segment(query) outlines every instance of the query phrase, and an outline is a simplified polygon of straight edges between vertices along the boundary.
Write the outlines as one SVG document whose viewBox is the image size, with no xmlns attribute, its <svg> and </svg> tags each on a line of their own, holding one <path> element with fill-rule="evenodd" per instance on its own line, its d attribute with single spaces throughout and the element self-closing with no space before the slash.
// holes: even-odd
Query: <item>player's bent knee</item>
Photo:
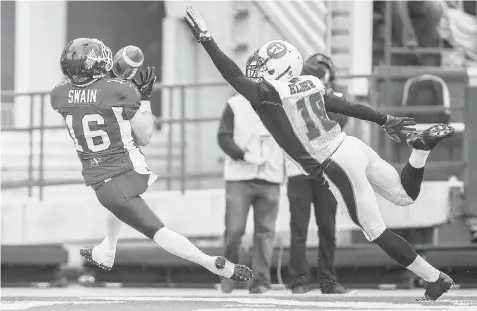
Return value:
<svg viewBox="0 0 477 311">
<path fill-rule="evenodd" d="M 164 225 L 159 219 L 156 219 L 158 220 L 148 224 L 145 224 L 141 233 L 142 233 L 147 237 L 152 240 L 154 239 L 154 237 L 159 230 L 166 227 Z"/>
<path fill-rule="evenodd" d="M 392 200 L 393 203 L 398 206 L 407 206 L 411 205 L 416 201 L 414 200 L 406 194 L 400 193 L 400 195 L 399 195 Z"/>
<path fill-rule="evenodd" d="M 362 230 L 366 238 L 369 242 L 373 242 L 380 237 L 383 233 L 387 229 L 385 224 L 383 223 L 378 225 L 373 228 L 362 228 Z"/>
<path fill-rule="evenodd" d="M 395 201 L 394 203 L 399 206 L 408 206 L 412 205 L 415 201 L 408 197 L 406 198 L 401 198 Z"/>
</svg>

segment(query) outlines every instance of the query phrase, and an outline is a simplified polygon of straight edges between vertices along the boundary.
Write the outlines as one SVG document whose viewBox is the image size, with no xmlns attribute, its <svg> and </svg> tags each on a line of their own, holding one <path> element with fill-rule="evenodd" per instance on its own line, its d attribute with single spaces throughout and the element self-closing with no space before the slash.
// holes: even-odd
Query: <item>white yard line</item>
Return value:
<svg viewBox="0 0 477 311">
<path fill-rule="evenodd" d="M 154 288 L 88 288 L 80 286 L 70 286 L 66 288 L 1 288 L 1 297 L 80 297 L 84 298 L 97 297 L 196 297 L 239 297 L 244 296 L 255 299 L 261 297 L 308 297 L 323 296 L 320 291 L 315 291 L 299 296 L 292 295 L 290 291 L 286 290 L 273 290 L 264 294 L 251 296 L 247 290 L 236 290 L 230 294 L 223 294 L 217 289 L 188 289 Z M 424 289 L 403 290 L 399 289 L 393 290 L 363 289 L 358 289 L 344 296 L 375 297 L 419 297 L 423 295 Z M 457 290 L 452 290 L 442 297 L 444 300 L 446 296 L 463 297 L 473 297 L 477 300 L 477 289 L 459 289 Z"/>
<path fill-rule="evenodd" d="M 84 304 L 82 305 L 89 304 L 87 305 L 93 304 L 97 304 L 114 303 L 107 301 L 36 301 L 2 301 L 1 304 L 0 310 L 26 310 L 35 308 L 40 307 L 45 307 L 57 305 L 77 305 Z"/>
</svg>

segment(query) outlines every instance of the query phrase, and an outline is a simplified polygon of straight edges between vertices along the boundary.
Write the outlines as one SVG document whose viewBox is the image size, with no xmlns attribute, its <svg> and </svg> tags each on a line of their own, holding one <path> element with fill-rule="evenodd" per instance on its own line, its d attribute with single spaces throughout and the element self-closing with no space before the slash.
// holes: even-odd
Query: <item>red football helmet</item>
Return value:
<svg viewBox="0 0 477 311">
<path fill-rule="evenodd" d="M 99 40 L 88 38 L 78 38 L 67 44 L 62 53 L 60 61 L 60 64 L 63 74 L 69 78 L 72 84 L 80 86 L 85 86 L 96 80 L 104 77 L 112 68 L 113 64 L 112 53 L 109 47 Z"/>
</svg>

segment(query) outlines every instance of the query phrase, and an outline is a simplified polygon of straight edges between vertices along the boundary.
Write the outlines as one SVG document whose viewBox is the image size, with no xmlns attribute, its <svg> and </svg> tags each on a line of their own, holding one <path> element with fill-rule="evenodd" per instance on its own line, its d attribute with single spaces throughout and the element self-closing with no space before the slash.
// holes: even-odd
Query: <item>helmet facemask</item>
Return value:
<svg viewBox="0 0 477 311">
<path fill-rule="evenodd" d="M 255 52 L 253 56 L 248 60 L 246 67 L 246 76 L 249 78 L 258 78 L 263 77 L 263 72 L 267 71 L 267 64 L 266 64 L 270 58 L 266 59 L 262 58 L 264 57 L 259 56 L 257 52 Z"/>
<path fill-rule="evenodd" d="M 85 62 L 87 67 L 92 66 L 87 69 L 94 67 L 93 72 L 93 78 L 97 79 L 102 78 L 112 69 L 113 65 L 113 60 L 112 53 L 111 49 L 102 42 L 98 40 L 94 39 L 94 41 L 98 44 L 100 49 L 99 54 L 101 55 L 96 55 L 96 49 L 91 49 L 86 58 L 87 58 Z"/>
</svg>

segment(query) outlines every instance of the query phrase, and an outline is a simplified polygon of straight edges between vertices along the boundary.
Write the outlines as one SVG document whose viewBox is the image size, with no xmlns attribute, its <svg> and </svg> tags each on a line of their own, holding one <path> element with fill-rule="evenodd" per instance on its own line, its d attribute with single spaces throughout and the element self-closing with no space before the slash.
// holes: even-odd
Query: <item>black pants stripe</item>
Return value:
<svg viewBox="0 0 477 311">
<path fill-rule="evenodd" d="M 326 170 L 326 175 L 331 181 L 338 189 L 344 201 L 349 212 L 350 216 L 354 223 L 361 227 L 358 216 L 356 195 L 350 178 L 340 165 L 335 162 L 331 160 L 331 161 Z"/>
</svg>

